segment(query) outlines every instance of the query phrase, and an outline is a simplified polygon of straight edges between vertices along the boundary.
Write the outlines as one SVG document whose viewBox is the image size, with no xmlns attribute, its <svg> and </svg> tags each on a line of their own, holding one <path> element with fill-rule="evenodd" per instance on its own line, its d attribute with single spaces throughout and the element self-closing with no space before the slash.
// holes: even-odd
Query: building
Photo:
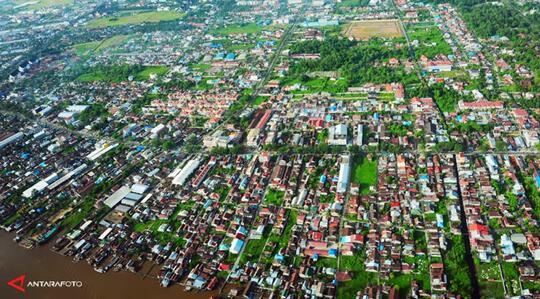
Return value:
<svg viewBox="0 0 540 299">
<path fill-rule="evenodd" d="M 333 145 L 347 145 L 348 141 L 348 132 L 347 125 L 343 124 L 339 124 L 330 128 L 329 129 L 329 133 L 328 144 Z"/>
<path fill-rule="evenodd" d="M 342 155 L 341 157 L 341 161 L 339 173 L 339 176 L 337 184 L 337 188 L 336 192 L 339 193 L 344 193 L 347 191 L 350 180 L 350 170 L 351 166 L 350 163 L 350 159 L 351 159 L 349 155 Z"/>
</svg>

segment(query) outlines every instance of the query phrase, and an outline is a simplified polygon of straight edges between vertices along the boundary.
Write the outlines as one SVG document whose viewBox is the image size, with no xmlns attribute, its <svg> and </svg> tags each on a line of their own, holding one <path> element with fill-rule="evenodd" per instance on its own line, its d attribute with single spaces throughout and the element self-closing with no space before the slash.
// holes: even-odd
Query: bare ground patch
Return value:
<svg viewBox="0 0 540 299">
<path fill-rule="evenodd" d="M 373 37 L 390 38 L 402 37 L 403 33 L 399 24 L 398 20 L 366 20 L 362 21 L 354 21 L 346 25 L 343 32 L 345 36 L 359 40 L 364 40 L 369 39 Z"/>
</svg>

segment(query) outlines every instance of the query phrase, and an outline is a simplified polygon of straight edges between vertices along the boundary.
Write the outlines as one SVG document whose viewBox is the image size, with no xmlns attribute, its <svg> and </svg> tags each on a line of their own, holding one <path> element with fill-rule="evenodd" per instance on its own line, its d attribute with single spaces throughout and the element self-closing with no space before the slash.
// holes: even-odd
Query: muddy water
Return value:
<svg viewBox="0 0 540 299">
<path fill-rule="evenodd" d="M 110 272 L 103 274 L 95 272 L 92 267 L 85 262 L 74 263 L 71 258 L 58 255 L 44 246 L 28 250 L 21 247 L 12 241 L 12 235 L 2 231 L 0 235 L 0 299 L 34 298 L 39 299 L 61 299 L 65 298 L 84 299 L 154 299 L 167 299 L 171 298 L 180 299 L 199 299 L 208 298 L 214 293 L 206 292 L 202 293 L 186 292 L 179 286 L 164 288 L 160 287 L 157 280 L 148 278 L 144 279 L 140 276 L 129 272 Z M 48 281 L 55 280 L 82 281 L 83 285 L 81 288 L 46 288 L 26 287 L 26 293 L 21 293 L 6 284 L 7 282 L 23 274 L 26 274 L 26 281 Z"/>
</svg>

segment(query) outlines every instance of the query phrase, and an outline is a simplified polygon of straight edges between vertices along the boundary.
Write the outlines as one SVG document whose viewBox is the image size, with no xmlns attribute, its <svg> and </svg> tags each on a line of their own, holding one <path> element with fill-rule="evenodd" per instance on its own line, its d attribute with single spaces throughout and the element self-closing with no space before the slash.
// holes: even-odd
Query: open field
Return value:
<svg viewBox="0 0 540 299">
<path fill-rule="evenodd" d="M 235 34 L 254 34 L 269 28 L 270 27 L 257 25 L 256 23 L 249 23 L 251 24 L 241 25 L 235 25 L 221 28 L 217 29 L 211 31 L 212 34 L 228 35 Z"/>
<path fill-rule="evenodd" d="M 76 50 L 77 55 L 82 56 L 89 55 L 100 51 L 113 46 L 120 44 L 126 40 L 128 36 L 126 35 L 117 35 L 110 38 L 104 40 L 78 44 L 74 46 L 75 52 Z"/>
<path fill-rule="evenodd" d="M 161 76 L 168 72 L 169 68 L 166 66 L 146 66 L 144 70 L 138 73 L 135 77 L 136 80 L 141 81 L 148 80 L 152 74 L 154 74 L 158 76 Z"/>
<path fill-rule="evenodd" d="M 169 21 L 182 18 L 185 14 L 180 12 L 170 11 L 153 11 L 147 12 L 133 13 L 116 17 L 106 17 L 95 19 L 90 21 L 85 25 L 89 28 L 100 28 L 114 26 L 152 22 Z"/>
<path fill-rule="evenodd" d="M 135 70 L 131 67 L 126 65 L 120 66 L 110 66 L 103 68 L 98 68 L 94 70 L 84 74 L 80 75 L 77 79 L 78 81 L 87 82 L 99 81 L 110 82 L 117 82 L 128 81 L 129 76 L 133 76 L 134 80 L 139 81 L 144 81 L 149 79 L 151 74 L 156 74 L 157 76 L 161 76 L 168 72 L 169 68 L 166 66 L 146 66 L 139 70 Z"/>
<path fill-rule="evenodd" d="M 347 37 L 352 38 L 359 40 L 363 40 L 373 38 L 373 37 L 390 38 L 402 37 L 403 33 L 397 20 L 367 20 L 363 21 L 354 21 L 346 25 L 342 33 Z"/>
<path fill-rule="evenodd" d="M 14 8 L 19 9 L 27 10 L 38 9 L 49 7 L 58 6 L 67 6 L 71 5 L 75 1 L 71 0 L 14 0 L 10 2 L 14 5 Z"/>
<path fill-rule="evenodd" d="M 342 8 L 359 7 L 363 7 L 368 5 L 369 4 L 369 0 L 343 0 L 335 5 L 338 5 L 336 6 Z"/>
<path fill-rule="evenodd" d="M 375 186 L 377 182 L 377 160 L 370 161 L 365 157 L 361 157 L 357 162 L 356 166 L 354 170 L 353 178 L 353 182 L 359 184 L 360 188 L 360 193 L 364 195 L 365 194 L 369 194 L 370 190 L 368 189 L 372 186 Z"/>
</svg>

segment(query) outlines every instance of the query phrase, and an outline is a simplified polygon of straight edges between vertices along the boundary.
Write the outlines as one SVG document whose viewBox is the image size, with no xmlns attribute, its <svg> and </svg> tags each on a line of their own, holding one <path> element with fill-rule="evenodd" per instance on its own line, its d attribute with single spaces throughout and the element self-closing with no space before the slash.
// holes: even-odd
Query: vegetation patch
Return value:
<svg viewBox="0 0 540 299">
<path fill-rule="evenodd" d="M 180 12 L 170 11 L 151 11 L 149 12 L 135 12 L 127 14 L 121 16 L 109 17 L 104 17 L 92 20 L 88 22 L 86 26 L 89 28 L 100 28 L 113 26 L 130 25 L 144 23 L 152 23 L 164 21 L 170 21 L 182 18 L 185 14 Z"/>
<path fill-rule="evenodd" d="M 154 75 L 161 76 L 167 73 L 169 69 L 167 66 L 147 66 L 135 76 L 135 80 L 142 81 L 150 79 L 150 76 L 154 74 Z"/>
<path fill-rule="evenodd" d="M 35 10 L 43 8 L 59 6 L 64 6 L 64 7 L 72 5 L 75 2 L 72 0 L 14 0 L 12 1 L 11 1 L 14 6 L 15 9 L 30 10 Z"/>
<path fill-rule="evenodd" d="M 272 189 L 268 189 L 267 193 L 265 197 L 265 201 L 263 201 L 267 204 L 272 204 L 277 206 L 281 206 L 283 204 L 284 194 L 285 194 L 284 191 L 281 191 Z"/>
<path fill-rule="evenodd" d="M 354 170 L 354 178 L 353 182 L 359 184 L 360 189 L 360 193 L 364 195 L 370 193 L 369 188 L 377 183 L 377 164 L 376 160 L 371 161 L 364 156 L 361 156 L 358 160 Z"/>
<path fill-rule="evenodd" d="M 93 54 L 122 43 L 128 38 L 128 35 L 117 35 L 110 38 L 100 41 L 96 41 L 85 43 L 78 44 L 73 47 L 78 56 L 85 56 Z"/>
<path fill-rule="evenodd" d="M 159 76 L 164 74 L 168 71 L 168 67 L 164 66 L 148 66 L 144 67 L 139 65 L 109 65 L 107 66 L 100 66 L 92 68 L 78 77 L 77 81 L 87 82 L 100 81 L 116 83 L 127 81 L 132 77 L 134 80 L 143 81 L 148 80 L 151 74 L 155 74 Z"/>
<path fill-rule="evenodd" d="M 210 32 L 212 34 L 222 35 L 241 34 L 252 34 L 257 33 L 269 28 L 269 27 L 265 26 L 262 26 L 255 23 L 249 23 L 251 24 L 241 25 L 234 25 L 221 28 L 215 29 Z"/>
</svg>

